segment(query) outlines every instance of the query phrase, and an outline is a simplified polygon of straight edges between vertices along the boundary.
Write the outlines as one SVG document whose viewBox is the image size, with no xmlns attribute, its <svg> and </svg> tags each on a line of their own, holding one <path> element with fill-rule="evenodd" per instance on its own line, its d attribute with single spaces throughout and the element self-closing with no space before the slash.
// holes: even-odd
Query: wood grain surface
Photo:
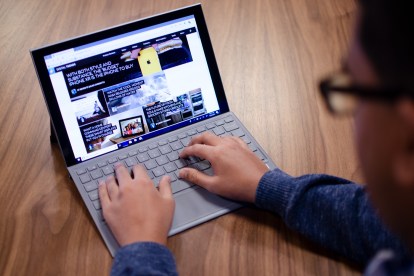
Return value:
<svg viewBox="0 0 414 276">
<path fill-rule="evenodd" d="M 104 275 L 109 273 L 112 260 L 73 184 L 69 178 L 58 148 L 49 143 L 49 125 L 48 114 L 29 54 L 29 49 L 191 4 L 196 1 L 136 0 L 0 0 L 0 261 L 0 275 Z M 330 173 L 356 181 L 362 181 L 354 150 L 352 120 L 333 118 L 327 113 L 317 91 L 317 84 L 320 77 L 339 68 L 341 59 L 346 53 L 356 9 L 356 1 L 342 0 L 234 0 L 212 1 L 202 1 L 207 22 L 230 106 L 279 166 L 292 175 L 311 173 Z M 176 257 L 178 269 L 181 275 L 351 275 L 360 273 L 359 269 L 288 229 L 277 215 L 253 208 L 244 208 L 169 238 L 168 245 Z"/>
</svg>

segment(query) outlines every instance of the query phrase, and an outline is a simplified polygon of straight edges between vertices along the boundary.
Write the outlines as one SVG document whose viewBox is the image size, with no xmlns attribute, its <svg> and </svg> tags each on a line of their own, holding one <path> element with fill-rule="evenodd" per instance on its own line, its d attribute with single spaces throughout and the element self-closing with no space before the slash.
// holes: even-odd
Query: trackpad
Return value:
<svg viewBox="0 0 414 276">
<path fill-rule="evenodd" d="M 185 190 L 175 195 L 176 204 L 174 217 L 170 235 L 174 234 L 196 225 L 224 214 L 241 207 L 242 205 L 225 199 L 213 194 L 202 188 L 198 187 Z"/>
</svg>

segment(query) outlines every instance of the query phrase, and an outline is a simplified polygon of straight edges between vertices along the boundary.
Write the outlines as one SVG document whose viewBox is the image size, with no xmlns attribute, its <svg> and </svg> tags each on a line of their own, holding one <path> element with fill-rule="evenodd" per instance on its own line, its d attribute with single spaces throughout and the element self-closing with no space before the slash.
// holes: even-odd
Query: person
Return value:
<svg viewBox="0 0 414 276">
<path fill-rule="evenodd" d="M 365 275 L 397 275 L 414 274 L 413 250 L 414 246 L 414 100 L 413 17 L 407 1 L 395 0 L 360 0 L 354 34 L 345 64 L 341 72 L 321 82 L 321 91 L 330 111 L 337 114 L 354 114 L 356 144 L 361 165 L 367 184 L 362 186 L 334 176 L 315 174 L 293 177 L 278 169 L 270 171 L 255 156 L 242 141 L 233 137 L 219 137 L 207 132 L 193 138 L 187 147 L 180 153 L 180 157 L 197 156 L 211 161 L 215 176 L 209 176 L 190 168 L 182 168 L 179 176 L 212 192 L 231 199 L 254 203 L 259 207 L 279 214 L 288 226 L 328 249 L 365 266 Z M 116 165 L 117 182 L 113 176 L 101 184 L 99 190 L 104 216 L 114 235 L 122 247 L 116 255 L 112 270 L 112 274 L 177 274 L 173 256 L 165 246 L 174 211 L 174 204 L 168 177 L 161 178 L 158 191 L 153 185 L 144 168 L 137 166 L 133 168 L 133 178 L 122 165 Z M 236 158 L 238 162 L 231 162 Z"/>
<path fill-rule="evenodd" d="M 97 101 L 95 101 L 94 106 L 94 110 L 93 115 L 100 115 L 104 113 L 104 112 L 98 104 Z"/>
</svg>

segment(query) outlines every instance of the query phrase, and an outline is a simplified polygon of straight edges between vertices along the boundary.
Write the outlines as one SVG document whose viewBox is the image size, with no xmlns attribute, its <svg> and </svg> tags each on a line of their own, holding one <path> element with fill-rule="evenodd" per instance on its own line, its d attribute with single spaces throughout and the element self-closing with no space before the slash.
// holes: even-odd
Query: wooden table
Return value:
<svg viewBox="0 0 414 276">
<path fill-rule="evenodd" d="M 104 275 L 110 271 L 112 260 L 65 169 L 64 162 L 57 147 L 49 144 L 49 119 L 28 49 L 194 3 L 196 1 L 174 0 L 135 1 L 131 0 L 1 0 L 0 5 L 0 188 L 0 275 Z M 362 181 L 353 146 L 352 120 L 332 118 L 326 111 L 317 90 L 317 83 L 320 77 L 338 68 L 341 59 L 346 53 L 356 6 L 355 1 L 343 0 L 240 0 L 210 1 L 206 0 L 202 2 L 230 106 L 280 167 L 292 175 L 311 173 L 328 173 L 358 181 Z M 361 273 L 355 267 L 306 240 L 286 227 L 278 216 L 253 208 L 245 208 L 169 238 L 168 245 L 176 257 L 178 269 L 181 275 L 332 275 Z"/>
</svg>

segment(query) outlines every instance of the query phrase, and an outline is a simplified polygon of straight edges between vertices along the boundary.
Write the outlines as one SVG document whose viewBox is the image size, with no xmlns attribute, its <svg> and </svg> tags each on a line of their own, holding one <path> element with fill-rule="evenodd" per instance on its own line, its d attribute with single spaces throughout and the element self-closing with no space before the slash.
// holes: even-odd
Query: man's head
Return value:
<svg viewBox="0 0 414 276">
<path fill-rule="evenodd" d="M 372 200 L 387 224 L 405 238 L 414 250 L 414 98 L 405 96 L 389 102 L 364 99 L 360 100 L 355 114 L 356 130 L 356 139 L 359 157 Z M 347 63 L 347 67 L 354 82 L 357 86 L 371 88 L 374 94 L 375 89 L 386 89 L 390 91 L 407 91 L 414 95 L 414 23 L 410 1 L 390 0 L 361 0 L 354 38 L 350 48 Z"/>
</svg>

